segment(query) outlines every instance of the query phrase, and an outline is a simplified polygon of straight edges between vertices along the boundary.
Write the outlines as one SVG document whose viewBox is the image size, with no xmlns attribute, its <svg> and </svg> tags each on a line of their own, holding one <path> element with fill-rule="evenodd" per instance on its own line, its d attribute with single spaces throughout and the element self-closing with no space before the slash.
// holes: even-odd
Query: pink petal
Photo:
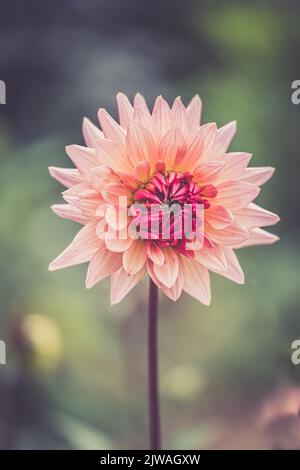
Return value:
<svg viewBox="0 0 300 470">
<path fill-rule="evenodd" d="M 236 132 L 236 121 L 232 121 L 227 124 L 219 129 L 218 128 L 216 139 L 214 145 L 214 153 L 215 157 L 217 157 L 225 153 L 227 150 Z"/>
<path fill-rule="evenodd" d="M 130 173 L 132 170 L 132 166 L 124 148 L 112 141 L 107 139 L 103 139 L 96 144 L 96 150 L 99 160 L 102 164 L 106 165 L 116 172 L 121 171 Z"/>
<path fill-rule="evenodd" d="M 241 248 L 250 246 L 261 245 L 267 245 L 272 244 L 279 240 L 279 237 L 264 230 L 259 228 L 254 228 L 256 229 L 251 230 L 248 239 L 242 243 L 236 245 L 235 248 Z"/>
<path fill-rule="evenodd" d="M 192 171 L 195 167 L 199 165 L 199 161 L 203 147 L 204 143 L 202 135 L 202 132 L 200 128 L 194 130 L 186 136 L 186 152 L 181 152 L 175 161 L 174 168 L 179 169 Z"/>
<path fill-rule="evenodd" d="M 144 182 L 148 180 L 150 176 L 150 173 L 151 169 L 149 161 L 140 161 L 137 165 L 134 171 L 134 174 L 137 179 L 142 182 Z"/>
<path fill-rule="evenodd" d="M 246 169 L 243 176 L 243 180 L 257 185 L 260 186 L 267 182 L 272 176 L 274 174 L 275 168 L 269 167 L 254 167 L 250 168 L 246 168 Z"/>
<path fill-rule="evenodd" d="M 131 246 L 123 254 L 123 267 L 127 273 L 133 275 L 137 273 L 144 267 L 146 260 L 145 249 L 145 245 L 144 241 L 140 240 L 134 240 Z"/>
<path fill-rule="evenodd" d="M 177 97 L 174 101 L 171 111 L 171 120 L 174 127 L 176 127 L 180 128 L 183 133 L 186 131 L 186 110 L 182 102 L 180 97 Z"/>
<path fill-rule="evenodd" d="M 105 238 L 105 241 L 106 247 L 110 250 L 114 252 L 120 253 L 124 252 L 129 249 L 134 241 L 133 239 L 128 237 L 123 239 L 117 238 L 113 238 L 110 233 L 112 232 L 110 230 Z"/>
<path fill-rule="evenodd" d="M 82 224 L 86 224 L 90 219 L 89 217 L 83 214 L 82 210 L 76 207 L 72 206 L 68 204 L 56 204 L 51 206 L 51 208 L 55 214 L 59 216 L 60 217 L 74 221 Z"/>
<path fill-rule="evenodd" d="M 219 175 L 221 174 L 224 163 L 223 161 L 209 161 L 211 162 L 204 163 L 198 166 L 194 171 L 194 176 L 193 181 L 200 184 L 205 184 L 213 182 L 218 179 Z"/>
<path fill-rule="evenodd" d="M 175 161 L 178 162 L 182 159 L 186 151 L 186 147 L 183 135 L 179 128 L 172 128 L 167 132 L 163 138 L 160 143 L 158 152 L 159 156 L 158 159 L 166 162 L 167 169 L 173 167 Z"/>
<path fill-rule="evenodd" d="M 251 203 L 249 206 L 235 213 L 239 221 L 239 222 L 249 229 L 250 228 L 261 227 L 273 225 L 277 223 L 280 219 L 278 215 L 260 207 L 255 204 Z"/>
<path fill-rule="evenodd" d="M 205 212 L 205 218 L 208 223 L 214 228 L 218 230 L 226 227 L 232 223 L 233 219 L 233 215 L 230 210 L 225 208 L 226 207 L 215 205 L 217 206 L 212 206 L 206 211 Z"/>
<path fill-rule="evenodd" d="M 169 129 L 170 129 L 171 123 L 170 109 L 168 103 L 160 96 L 156 98 L 152 114 L 152 118 L 153 124 L 160 138 L 164 136 Z"/>
<path fill-rule="evenodd" d="M 59 182 L 66 187 L 70 187 L 79 183 L 83 181 L 83 179 L 78 170 L 76 169 L 70 168 L 72 169 L 66 168 L 68 169 L 51 166 L 49 168 L 49 172 L 51 176 Z"/>
<path fill-rule="evenodd" d="M 127 145 L 129 156 L 133 166 L 135 167 L 139 162 L 147 160 L 154 165 L 156 158 L 155 143 L 153 138 L 149 130 L 137 121 L 133 121 L 128 127 L 127 138 Z"/>
<path fill-rule="evenodd" d="M 163 248 L 164 257 L 164 261 L 163 265 L 153 264 L 153 271 L 159 282 L 160 282 L 167 287 L 172 287 L 176 281 L 179 271 L 179 262 L 178 257 L 174 250 L 170 248 Z"/>
<path fill-rule="evenodd" d="M 117 100 L 118 109 L 119 113 L 120 125 L 125 129 L 127 129 L 127 127 L 133 118 L 133 108 L 127 97 L 127 96 L 122 93 L 118 93 L 116 98 Z"/>
<path fill-rule="evenodd" d="M 150 118 L 150 113 L 146 102 L 144 97 L 139 93 L 137 93 L 134 98 L 134 113 L 136 113 L 135 112 L 137 108 L 141 111 L 144 118 Z M 135 118 L 135 114 L 134 114 L 134 118 Z"/>
<path fill-rule="evenodd" d="M 250 160 L 252 155 L 248 153 L 236 152 L 231 152 L 233 153 L 228 153 L 224 155 L 224 165 L 222 171 L 218 180 L 219 182 L 224 181 L 236 180 L 242 177 L 248 164 Z"/>
<path fill-rule="evenodd" d="M 181 264 L 183 272 L 184 282 L 184 291 L 204 304 L 209 305 L 211 301 L 210 283 L 210 279 L 208 269 L 203 266 L 194 260 L 190 259 L 186 257 L 182 256 L 181 259 Z"/>
<path fill-rule="evenodd" d="M 200 98 L 197 94 L 192 99 L 187 107 L 187 119 L 186 117 L 187 126 L 188 130 L 192 130 L 200 125 L 201 114 L 202 108 L 202 103 Z"/>
<path fill-rule="evenodd" d="M 65 148 L 67 154 L 79 171 L 84 178 L 90 179 L 90 173 L 91 169 L 99 165 L 99 161 L 96 156 L 95 150 L 77 145 L 70 145 Z"/>
<path fill-rule="evenodd" d="M 102 245 L 100 249 L 95 253 L 89 264 L 86 279 L 86 288 L 91 288 L 97 283 L 101 281 L 105 278 L 109 276 L 114 272 L 121 268 L 122 264 L 122 257 L 119 253 L 114 253 L 106 249 L 105 245 Z"/>
<path fill-rule="evenodd" d="M 145 245 L 147 245 L 147 255 L 151 260 L 154 264 L 163 265 L 164 263 L 164 254 L 163 250 L 155 243 L 153 242 L 149 242 Z"/>
<path fill-rule="evenodd" d="M 176 280 L 173 286 L 169 288 L 164 285 L 161 285 L 161 289 L 167 297 L 174 301 L 177 301 L 181 294 L 183 289 L 184 283 L 184 279 L 181 266 L 179 268 L 179 272 Z"/>
<path fill-rule="evenodd" d="M 95 126 L 87 117 L 83 118 L 82 130 L 85 142 L 88 147 L 94 148 L 97 142 L 98 141 L 104 137 L 103 134 L 98 127 Z"/>
<path fill-rule="evenodd" d="M 219 231 L 211 227 L 209 229 L 208 234 L 212 241 L 217 243 L 217 244 L 233 246 L 243 242 L 248 239 L 249 235 L 248 231 L 237 222 L 234 222 Z"/>
<path fill-rule="evenodd" d="M 80 230 L 75 237 L 72 242 L 49 266 L 49 270 L 52 271 L 63 268 L 83 263 L 91 260 L 96 251 L 98 250 L 101 243 L 97 237 L 96 232 L 96 227 L 97 221 L 90 222 L 82 228 Z"/>
<path fill-rule="evenodd" d="M 227 267 L 227 263 L 223 248 L 217 245 L 212 248 L 208 248 L 204 246 L 201 250 L 195 251 L 194 255 L 197 262 L 209 269 L 215 270 L 216 269 L 221 270 L 225 270 Z"/>
<path fill-rule="evenodd" d="M 253 184 L 247 182 L 241 181 L 230 181 L 228 182 L 224 182 L 217 186 L 218 192 L 215 202 L 219 205 L 223 205 L 229 209 L 233 211 L 241 209 L 245 207 L 256 198 L 260 191 L 259 187 Z"/>
<path fill-rule="evenodd" d="M 110 115 L 104 108 L 100 108 L 98 112 L 98 118 L 105 137 L 105 138 L 109 139 L 122 147 L 125 147 L 126 141 L 126 135 L 124 130 Z"/>
<path fill-rule="evenodd" d="M 111 305 L 119 303 L 138 283 L 143 277 L 146 271 L 144 267 L 141 271 L 134 275 L 130 275 L 126 273 L 126 271 L 121 267 L 119 270 L 111 275 Z"/>
<path fill-rule="evenodd" d="M 208 160 L 212 158 L 212 156 L 215 160 L 216 155 L 212 152 L 214 148 L 215 143 L 217 134 L 217 127 L 215 123 L 208 123 L 200 127 L 202 128 L 201 129 L 204 142 L 203 148 L 201 156 L 201 161 L 203 162 Z"/>
<path fill-rule="evenodd" d="M 211 269 L 215 272 L 220 275 L 229 279 L 238 284 L 244 284 L 245 279 L 243 271 L 240 265 L 236 255 L 233 249 L 229 247 L 223 247 L 223 251 L 226 259 L 227 265 L 227 269 L 225 270 Z"/>
</svg>

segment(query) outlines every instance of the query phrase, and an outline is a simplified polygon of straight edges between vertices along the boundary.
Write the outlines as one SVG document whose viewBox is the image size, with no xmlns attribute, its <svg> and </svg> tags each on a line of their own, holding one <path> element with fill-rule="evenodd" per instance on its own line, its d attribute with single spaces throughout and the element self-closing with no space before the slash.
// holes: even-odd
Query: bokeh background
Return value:
<svg viewBox="0 0 300 470">
<path fill-rule="evenodd" d="M 120 90 L 132 96 L 138 91 L 144 94 L 151 106 L 156 95 L 163 94 L 169 101 L 179 94 L 186 103 L 198 92 L 204 103 L 203 122 L 217 121 L 218 126 L 237 118 L 239 129 L 231 149 L 253 152 L 252 165 L 275 166 L 278 170 L 259 196 L 259 202 L 265 207 L 280 214 L 282 221 L 274 230 L 282 240 L 273 246 L 244 249 L 238 253 L 248 279 L 243 287 L 213 275 L 213 302 L 209 309 L 185 295 L 176 303 L 160 298 L 160 370 L 164 448 L 198 449 L 247 448 L 300 448 L 300 368 L 291 363 L 291 342 L 300 337 L 299 248 L 300 171 L 299 148 L 300 107 L 291 103 L 291 82 L 300 78 L 300 7 L 298 1 L 210 1 L 70 0 L 48 2 L 11 0 L 0 5 L 0 78 L 7 84 L 7 105 L 0 105 L 0 297 L 0 338 L 6 342 L 7 364 L 0 366 L 0 447 L 4 449 L 82 449 L 147 448 L 146 281 L 138 287 L 118 306 L 109 307 L 108 283 L 104 282 L 90 291 L 84 289 L 85 265 L 53 273 L 47 271 L 48 263 L 66 246 L 77 230 L 76 224 L 59 219 L 50 210 L 50 205 L 59 202 L 62 189 L 48 174 L 48 165 L 70 166 L 63 148 L 68 143 L 82 143 L 81 122 L 83 115 L 95 121 L 98 107 L 105 107 L 116 116 L 115 95 Z"/>
</svg>

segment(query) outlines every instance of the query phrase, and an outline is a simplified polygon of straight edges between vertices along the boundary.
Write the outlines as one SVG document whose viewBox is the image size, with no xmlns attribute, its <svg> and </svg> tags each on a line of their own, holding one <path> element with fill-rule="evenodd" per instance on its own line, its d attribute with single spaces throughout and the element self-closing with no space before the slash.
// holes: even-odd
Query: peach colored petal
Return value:
<svg viewBox="0 0 300 470">
<path fill-rule="evenodd" d="M 202 265 L 209 269 L 216 269 L 223 270 L 227 269 L 227 263 L 225 255 L 222 247 L 217 245 L 212 248 L 208 248 L 204 246 L 201 250 L 195 252 L 194 256 L 196 261 Z"/>
<path fill-rule="evenodd" d="M 249 238 L 243 242 L 233 247 L 236 248 L 240 248 L 257 245 L 267 245 L 272 244 L 279 240 L 279 237 L 264 230 L 259 228 L 255 228 L 251 230 L 249 234 Z"/>
<path fill-rule="evenodd" d="M 140 161 L 137 165 L 134 171 L 134 174 L 137 179 L 142 182 L 146 182 L 149 179 L 150 175 L 151 167 L 149 161 Z"/>
<path fill-rule="evenodd" d="M 144 266 L 146 262 L 145 245 L 144 241 L 140 240 L 134 240 L 131 246 L 123 254 L 123 267 L 127 273 L 133 275 L 138 273 Z"/>
<path fill-rule="evenodd" d="M 162 139 L 159 146 L 158 155 L 158 160 L 165 161 L 167 169 L 173 168 L 174 162 L 180 162 L 184 155 L 186 150 L 186 146 L 182 132 L 179 128 L 171 128 L 165 135 Z"/>
<path fill-rule="evenodd" d="M 273 225 L 277 223 L 280 219 L 278 215 L 274 213 L 260 207 L 253 203 L 252 202 L 249 206 L 235 213 L 236 216 L 240 223 L 244 225 L 247 229 L 258 227 L 263 227 Z"/>
<path fill-rule="evenodd" d="M 90 219 L 89 217 L 83 214 L 82 210 L 76 207 L 72 206 L 68 204 L 56 204 L 51 206 L 51 208 L 55 214 L 59 216 L 60 217 L 71 220 L 77 222 L 81 224 L 86 224 Z"/>
<path fill-rule="evenodd" d="M 230 181 L 228 182 L 224 182 L 217 186 L 218 193 L 215 202 L 218 205 L 223 205 L 233 211 L 241 209 L 245 207 L 257 197 L 260 191 L 259 187 L 253 184 L 243 181 Z"/>
<path fill-rule="evenodd" d="M 202 107 L 202 103 L 200 97 L 196 94 L 192 99 L 187 107 L 187 114 L 186 118 L 187 128 L 190 131 L 199 126 L 200 124 L 201 115 Z"/>
<path fill-rule="evenodd" d="M 229 247 L 223 247 L 223 252 L 225 256 L 227 265 L 227 269 L 226 270 L 222 270 L 211 268 L 213 271 L 220 275 L 229 279 L 238 284 L 244 284 L 245 279 L 243 271 L 241 267 L 233 249 Z"/>
<path fill-rule="evenodd" d="M 94 148 L 98 140 L 102 139 L 104 137 L 103 134 L 98 127 L 95 126 L 87 117 L 83 118 L 82 130 L 85 142 L 88 147 Z"/>
<path fill-rule="evenodd" d="M 165 285 L 161 285 L 161 288 L 165 295 L 174 301 L 177 301 L 181 294 L 183 289 L 184 283 L 184 279 L 182 269 L 180 264 L 179 268 L 179 272 L 176 280 L 173 286 L 171 287 L 166 287 Z"/>
<path fill-rule="evenodd" d="M 77 234 L 71 243 L 55 260 L 51 262 L 49 266 L 49 270 L 52 271 L 82 263 L 90 261 L 93 256 L 98 249 L 101 243 L 97 237 L 96 232 L 96 222 L 92 221 L 83 227 Z"/>
<path fill-rule="evenodd" d="M 209 274 L 208 269 L 200 264 L 194 260 L 183 256 L 181 256 L 181 265 L 183 273 L 184 283 L 183 289 L 187 293 L 198 300 L 205 305 L 209 305 L 211 301 L 210 278 Z"/>
<path fill-rule="evenodd" d="M 225 125 L 219 129 L 218 129 L 214 145 L 214 153 L 215 157 L 217 157 L 224 154 L 227 150 L 236 132 L 236 121 L 232 121 Z"/>
<path fill-rule="evenodd" d="M 110 115 L 105 109 L 101 108 L 98 111 L 98 118 L 105 137 L 106 138 L 114 142 L 124 148 L 126 144 L 126 134 L 124 130 Z"/>
<path fill-rule="evenodd" d="M 199 165 L 199 162 L 204 143 L 201 130 L 200 128 L 193 131 L 186 136 L 186 150 L 184 153 L 183 151 L 178 154 L 174 163 L 174 168 L 185 171 L 188 167 L 189 171 L 191 171 L 197 166 Z"/>
<path fill-rule="evenodd" d="M 247 240 L 249 236 L 249 232 L 240 224 L 235 221 L 229 225 L 219 230 L 214 229 L 216 228 L 209 227 L 208 231 L 210 239 L 218 244 L 225 245 L 234 246 Z"/>
<path fill-rule="evenodd" d="M 160 266 L 164 264 L 164 253 L 163 251 L 156 243 L 152 242 L 147 242 L 147 249 L 146 251 L 148 256 L 154 264 L 160 265 Z"/>
<path fill-rule="evenodd" d="M 114 253 L 106 249 L 105 245 L 102 245 L 99 250 L 95 253 L 90 262 L 89 265 L 86 278 L 86 288 L 91 288 L 97 283 L 101 281 L 105 278 L 109 276 L 116 271 L 121 268 L 122 264 L 122 256 L 118 253 Z"/>
<path fill-rule="evenodd" d="M 110 229 L 105 237 L 105 243 L 107 248 L 112 251 L 120 253 L 124 252 L 130 248 L 134 241 L 134 239 L 128 237 L 126 238 L 114 238 L 111 236 L 111 232 Z"/>
<path fill-rule="evenodd" d="M 180 97 L 176 97 L 176 98 L 171 109 L 171 121 L 173 126 L 176 127 L 180 128 L 183 133 L 186 131 L 186 109 L 183 104 Z"/>
<path fill-rule="evenodd" d="M 214 205 L 216 206 L 211 206 L 205 213 L 205 220 L 214 228 L 218 230 L 225 228 L 233 222 L 233 216 L 232 212 L 228 209 L 222 206 Z"/>
<path fill-rule="evenodd" d="M 118 93 L 116 98 L 117 100 L 120 124 L 124 129 L 127 129 L 127 127 L 133 118 L 133 108 L 127 97 L 127 96 L 122 93 Z"/>
<path fill-rule="evenodd" d="M 160 95 L 156 100 L 154 106 L 152 114 L 152 121 L 155 129 L 156 129 L 159 138 L 162 138 L 171 127 L 171 115 L 169 106 L 167 102 Z"/>
<path fill-rule="evenodd" d="M 122 266 L 120 269 L 111 275 L 111 305 L 117 304 L 133 289 L 144 276 L 146 271 L 144 267 L 141 271 L 134 275 L 128 275 Z"/>
<path fill-rule="evenodd" d="M 271 167 L 254 167 L 250 168 L 247 168 L 244 173 L 243 178 L 243 180 L 256 185 L 260 186 L 266 183 L 272 176 L 274 174 L 275 168 Z"/>
<path fill-rule="evenodd" d="M 65 148 L 67 154 L 74 164 L 78 169 L 82 176 L 88 180 L 90 179 L 90 173 L 91 169 L 99 165 L 99 161 L 96 155 L 95 150 L 77 145 L 70 145 Z"/>
<path fill-rule="evenodd" d="M 77 169 L 62 168 L 51 166 L 48 168 L 51 176 L 63 185 L 68 188 L 72 186 L 82 182 L 83 178 L 82 177 Z"/>
<path fill-rule="evenodd" d="M 177 278 L 179 271 L 179 262 L 178 257 L 175 251 L 170 248 L 163 248 L 164 258 L 164 262 L 162 265 L 154 264 L 153 267 L 153 271 L 158 280 L 164 285 L 169 288 L 173 286 Z"/>
<path fill-rule="evenodd" d="M 194 171 L 194 176 L 193 181 L 200 184 L 204 184 L 211 183 L 218 179 L 219 175 L 221 174 L 224 163 L 223 161 L 209 161 L 211 162 L 204 163 L 198 166 L 197 167 Z"/>
<path fill-rule="evenodd" d="M 144 97 L 139 93 L 137 93 L 134 97 L 134 113 L 138 109 L 140 110 L 144 118 L 150 118 L 150 113 L 146 102 Z M 134 119 L 135 118 L 135 114 L 134 115 Z"/>
<path fill-rule="evenodd" d="M 105 165 L 106 165 L 116 172 L 121 171 L 130 173 L 132 170 L 132 165 L 124 148 L 112 141 L 107 139 L 103 139 L 97 143 L 96 148 L 96 152 L 100 162 Z"/>
<path fill-rule="evenodd" d="M 236 152 L 232 152 L 224 155 L 223 160 L 224 158 L 224 165 L 218 179 L 218 182 L 222 182 L 226 181 L 235 180 L 241 178 L 250 160 L 252 155 L 248 153 Z"/>
<path fill-rule="evenodd" d="M 216 155 L 212 153 L 215 143 L 217 135 L 217 127 L 215 123 L 208 123 L 200 127 L 202 128 L 201 129 L 204 142 L 201 157 L 201 161 L 203 162 L 213 158 L 216 159 Z"/>
<path fill-rule="evenodd" d="M 140 162 L 147 160 L 154 165 L 155 159 L 156 161 L 155 143 L 150 131 L 139 122 L 134 120 L 128 127 L 127 136 L 127 146 L 130 160 L 134 168 Z"/>
</svg>

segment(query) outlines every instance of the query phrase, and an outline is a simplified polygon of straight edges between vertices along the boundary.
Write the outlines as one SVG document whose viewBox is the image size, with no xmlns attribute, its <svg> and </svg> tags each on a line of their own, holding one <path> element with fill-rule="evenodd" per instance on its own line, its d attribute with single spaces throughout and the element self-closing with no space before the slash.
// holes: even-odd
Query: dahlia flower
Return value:
<svg viewBox="0 0 300 470">
<path fill-rule="evenodd" d="M 103 108 L 98 113 L 101 130 L 84 117 L 83 134 L 86 146 L 72 145 L 66 147 L 66 151 L 76 168 L 72 169 L 50 167 L 50 174 L 67 188 L 62 194 L 66 203 L 52 206 L 53 211 L 59 216 L 83 224 L 70 245 L 50 264 L 49 269 L 54 270 L 89 261 L 85 287 L 90 288 L 106 277 L 111 277 L 111 303 L 116 305 L 148 273 L 154 284 L 173 300 L 177 300 L 183 290 L 207 306 L 211 302 L 210 270 L 240 284 L 244 283 L 244 275 L 234 250 L 247 246 L 273 243 L 279 238 L 261 228 L 275 224 L 279 219 L 277 215 L 264 209 L 253 203 L 260 191 L 260 187 L 272 176 L 274 169 L 270 167 L 247 167 L 252 155 L 244 152 L 227 152 L 236 130 L 236 122 L 231 122 L 218 129 L 215 123 L 200 125 L 201 99 L 196 95 L 185 108 L 180 98 L 176 98 L 171 108 L 160 95 L 156 100 L 151 114 L 142 95 L 136 94 L 133 106 L 124 94 L 118 93 L 117 98 L 120 124 L 116 122 Z M 196 205 L 202 208 L 200 228 L 202 238 L 183 229 L 184 223 L 188 218 L 195 229 Z M 169 227 L 165 226 L 165 217 L 177 206 L 169 218 Z M 147 209 L 143 214 L 137 209 L 141 204 Z M 155 207 L 163 210 L 159 213 L 150 210 Z M 184 206 L 189 207 L 189 211 L 184 213 Z"/>
</svg>

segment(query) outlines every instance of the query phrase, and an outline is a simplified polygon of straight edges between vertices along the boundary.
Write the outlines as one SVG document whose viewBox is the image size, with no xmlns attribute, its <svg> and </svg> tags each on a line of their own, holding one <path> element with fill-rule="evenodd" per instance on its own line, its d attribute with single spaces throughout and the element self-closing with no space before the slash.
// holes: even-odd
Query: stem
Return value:
<svg viewBox="0 0 300 470">
<path fill-rule="evenodd" d="M 158 368 L 157 345 L 157 326 L 158 320 L 157 316 L 158 312 L 158 288 L 150 278 L 149 293 L 148 324 L 148 388 L 149 410 L 149 426 L 150 448 L 152 450 L 161 450 L 160 414 L 159 407 L 158 380 Z"/>
</svg>

